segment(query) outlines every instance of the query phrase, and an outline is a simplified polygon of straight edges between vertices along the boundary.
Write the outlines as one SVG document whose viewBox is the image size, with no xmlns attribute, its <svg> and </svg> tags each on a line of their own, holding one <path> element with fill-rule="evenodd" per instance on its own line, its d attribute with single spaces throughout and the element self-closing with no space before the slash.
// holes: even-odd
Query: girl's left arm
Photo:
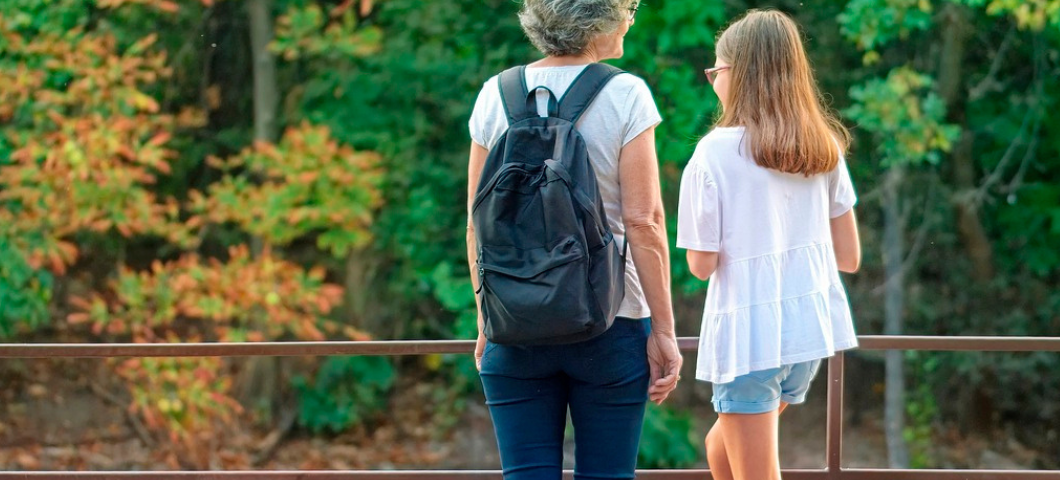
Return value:
<svg viewBox="0 0 1060 480">
<path fill-rule="evenodd" d="M 692 250 L 687 250 L 686 257 L 690 271 L 697 278 L 706 281 L 714 272 L 718 265 L 718 252 L 711 252 Z"/>
</svg>

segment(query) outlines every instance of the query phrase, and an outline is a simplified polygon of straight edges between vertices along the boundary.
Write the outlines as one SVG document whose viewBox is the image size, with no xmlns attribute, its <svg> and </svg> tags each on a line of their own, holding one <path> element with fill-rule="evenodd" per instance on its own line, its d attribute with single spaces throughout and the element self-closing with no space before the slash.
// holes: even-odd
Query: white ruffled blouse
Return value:
<svg viewBox="0 0 1060 480">
<path fill-rule="evenodd" d="M 701 141 L 683 174 L 680 196 L 677 247 L 719 253 L 718 268 L 710 279 L 703 317 L 697 364 L 697 379 L 724 384 L 745 373 L 832 356 L 835 352 L 858 346 L 847 297 L 841 282 L 832 245 L 829 220 L 848 212 L 857 201 L 844 158 L 832 172 L 809 177 L 762 168 L 752 160 L 742 127 L 716 128 Z"/>
</svg>

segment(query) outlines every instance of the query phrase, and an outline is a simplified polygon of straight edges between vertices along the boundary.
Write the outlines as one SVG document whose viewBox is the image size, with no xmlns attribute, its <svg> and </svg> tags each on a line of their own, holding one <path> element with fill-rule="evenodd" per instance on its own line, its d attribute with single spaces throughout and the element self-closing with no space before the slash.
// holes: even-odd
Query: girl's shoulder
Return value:
<svg viewBox="0 0 1060 480">
<path fill-rule="evenodd" d="M 698 168 L 709 168 L 726 158 L 731 157 L 734 152 L 739 154 L 743 140 L 743 127 L 715 127 L 697 143 L 690 165 L 694 164 Z"/>
</svg>

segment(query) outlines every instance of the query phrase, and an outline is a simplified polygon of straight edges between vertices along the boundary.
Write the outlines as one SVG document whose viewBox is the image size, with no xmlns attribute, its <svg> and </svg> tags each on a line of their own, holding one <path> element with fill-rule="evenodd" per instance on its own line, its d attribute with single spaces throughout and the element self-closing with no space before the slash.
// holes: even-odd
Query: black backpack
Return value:
<svg viewBox="0 0 1060 480">
<path fill-rule="evenodd" d="M 584 138 L 575 130 L 575 123 L 607 82 L 622 70 L 603 64 L 590 64 L 571 85 L 560 102 L 545 86 L 528 91 L 523 67 L 510 68 L 500 75 L 499 88 L 510 126 L 490 152 L 485 163 L 472 208 L 472 219 L 476 236 L 479 285 L 486 337 L 494 343 L 528 345 L 565 344 L 590 339 L 606 331 L 612 324 L 624 295 L 625 259 L 609 228 Z M 543 87 L 549 93 L 547 118 L 538 115 L 536 92 Z"/>
</svg>

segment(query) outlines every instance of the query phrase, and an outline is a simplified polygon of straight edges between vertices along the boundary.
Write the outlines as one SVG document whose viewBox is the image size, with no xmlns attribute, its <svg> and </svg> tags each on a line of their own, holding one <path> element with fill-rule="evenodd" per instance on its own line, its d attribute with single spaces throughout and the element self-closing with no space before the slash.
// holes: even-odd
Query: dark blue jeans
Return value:
<svg viewBox="0 0 1060 480">
<path fill-rule="evenodd" d="M 650 378 L 645 344 L 650 332 L 650 319 L 637 320 L 618 318 L 609 330 L 596 338 L 575 344 L 552 346 L 513 346 L 488 343 L 483 354 L 480 374 L 498 443 L 505 480 L 559 480 L 562 475 L 562 447 L 568 408 L 574 429 L 575 451 L 575 480 L 633 479 Z"/>
</svg>

